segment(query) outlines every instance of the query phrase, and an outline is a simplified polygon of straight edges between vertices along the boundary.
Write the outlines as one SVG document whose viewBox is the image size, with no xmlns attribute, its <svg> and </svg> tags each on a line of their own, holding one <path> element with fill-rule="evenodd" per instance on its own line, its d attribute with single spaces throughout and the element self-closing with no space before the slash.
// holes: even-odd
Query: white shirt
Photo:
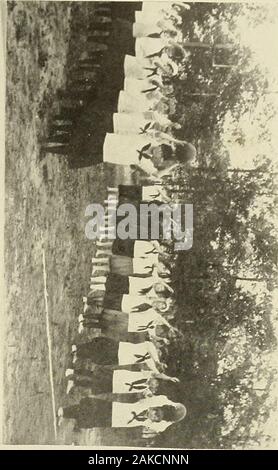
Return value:
<svg viewBox="0 0 278 470">
<path fill-rule="evenodd" d="M 124 64 L 124 73 L 125 77 L 135 78 L 139 79 L 143 79 L 147 77 L 151 72 L 150 71 L 145 69 L 145 67 L 151 67 L 151 63 L 148 59 L 139 61 L 136 57 L 128 55 L 125 55 Z"/>
<path fill-rule="evenodd" d="M 146 118 L 147 113 L 113 113 L 113 120 L 114 132 L 118 134 L 140 134 L 145 128 L 147 133 L 153 127 L 155 122 L 151 119 Z"/>
<path fill-rule="evenodd" d="M 164 324 L 162 316 L 158 313 L 152 308 L 151 308 L 143 312 L 130 313 L 128 319 L 128 331 L 133 332 L 148 331 L 151 335 L 155 335 L 155 327 L 160 324 Z"/>
<path fill-rule="evenodd" d="M 129 294 L 134 295 L 142 295 L 142 291 L 143 291 L 150 288 L 152 289 L 147 293 L 143 295 L 145 295 L 151 297 L 157 296 L 153 288 L 153 284 L 157 281 L 152 277 L 154 276 L 150 276 L 145 278 L 143 277 L 129 276 Z"/>
<path fill-rule="evenodd" d="M 141 240 L 136 240 L 134 243 L 134 255 L 133 253 L 134 258 L 147 257 L 153 256 L 157 254 L 157 250 L 152 242 Z M 149 253 L 152 251 L 153 251 L 153 253 Z"/>
<path fill-rule="evenodd" d="M 135 45 L 135 53 L 136 57 L 140 58 L 148 56 L 158 52 L 162 49 L 164 48 L 167 43 L 168 42 L 161 38 L 159 38 L 141 37 L 143 38 L 136 38 Z"/>
<path fill-rule="evenodd" d="M 157 85 L 153 83 L 152 78 L 141 79 L 129 78 L 125 78 L 124 83 L 124 89 L 126 92 L 131 94 L 136 93 L 140 94 L 147 90 L 155 88 L 157 88 Z M 148 93 L 152 92 L 144 93 L 148 100 L 149 98 Z"/>
<path fill-rule="evenodd" d="M 134 427 L 143 426 L 154 431 L 158 433 L 163 431 L 173 423 L 165 421 L 157 422 L 153 422 L 148 418 L 142 421 L 134 419 L 133 411 L 138 415 L 141 413 L 147 412 L 151 407 L 159 407 L 165 405 L 175 405 L 167 397 L 163 396 L 153 396 L 155 397 L 146 398 L 139 401 L 135 403 L 125 403 L 113 402 L 112 407 L 112 427 Z"/>
<path fill-rule="evenodd" d="M 132 264 L 133 262 L 133 270 L 134 274 L 151 274 L 153 265 L 158 263 L 158 255 L 151 255 L 147 258 L 140 258 L 138 257 L 133 259 Z"/>
<path fill-rule="evenodd" d="M 142 343 L 138 343 L 120 342 L 118 352 L 118 361 L 119 365 L 138 364 L 147 364 L 150 369 L 158 372 L 154 361 L 159 361 L 157 350 L 151 341 L 146 341 Z"/>
<path fill-rule="evenodd" d="M 148 389 L 148 382 L 154 375 L 152 371 L 138 371 L 118 370 L 113 371 L 113 378 L 112 393 L 136 393 L 141 392 Z M 139 389 L 134 388 L 136 384 L 133 383 L 137 381 L 142 381 L 138 386 L 143 387 Z M 132 389 L 129 384 L 134 384 Z"/>
<path fill-rule="evenodd" d="M 135 135 L 123 135 L 107 133 L 105 139 L 103 147 L 103 160 L 104 162 L 122 165 L 138 165 L 148 173 L 153 173 L 156 171 L 151 159 L 143 157 L 139 160 L 139 153 L 145 146 L 150 145 L 150 148 L 143 152 L 152 158 L 151 147 L 157 143 L 147 136 Z"/>
<path fill-rule="evenodd" d="M 142 304 L 147 302 L 147 298 L 144 296 L 125 294 L 122 297 L 121 308 L 122 312 L 127 313 L 133 312 L 138 306 Z"/>
<path fill-rule="evenodd" d="M 126 93 L 125 91 L 121 90 L 119 94 L 118 106 L 117 108 L 119 113 L 147 112 L 152 110 L 157 102 L 153 102 L 149 100 L 144 96 L 134 95 Z"/>
</svg>

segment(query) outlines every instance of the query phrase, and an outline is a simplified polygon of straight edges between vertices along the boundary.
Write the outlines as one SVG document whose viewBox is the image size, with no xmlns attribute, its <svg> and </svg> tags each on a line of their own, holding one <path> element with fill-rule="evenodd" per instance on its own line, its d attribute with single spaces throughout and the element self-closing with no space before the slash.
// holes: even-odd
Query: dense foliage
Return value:
<svg viewBox="0 0 278 470">
<path fill-rule="evenodd" d="M 231 44 L 221 61 L 233 67 L 214 68 L 212 60 L 212 51 L 199 48 L 186 48 L 183 73 L 175 80 L 175 93 L 172 99 L 172 118 L 180 123 L 179 137 L 194 142 L 198 149 L 198 161 L 194 167 L 181 169 L 171 178 L 165 178 L 165 187 L 171 190 L 173 200 L 194 204 L 194 241 L 192 250 L 173 254 L 172 262 L 176 325 L 184 334 L 184 338 L 176 340 L 169 349 L 169 373 L 181 376 L 182 383 L 176 397 L 187 405 L 188 415 L 178 432 L 170 431 L 160 438 L 162 444 L 186 447 L 249 447 L 267 444 L 270 437 L 264 433 L 263 424 L 269 417 L 273 404 L 269 398 L 275 375 L 270 353 L 276 346 L 273 310 L 273 293 L 277 285 L 277 242 L 274 221 L 277 198 L 276 173 L 272 155 L 254 153 L 249 169 L 240 169 L 232 166 L 230 156 L 222 141 L 227 115 L 234 126 L 234 140 L 244 148 L 245 138 L 236 123 L 246 113 L 255 114 L 262 99 L 269 91 L 269 84 L 260 68 L 254 64 L 250 50 L 241 46 L 235 29 L 238 16 L 246 15 L 247 24 L 256 25 L 268 16 L 264 7 L 240 4 L 194 3 L 189 12 L 184 12 L 183 31 L 187 41 Z M 258 140 L 268 141 L 268 122 L 275 113 L 268 101 L 257 118 Z"/>
</svg>

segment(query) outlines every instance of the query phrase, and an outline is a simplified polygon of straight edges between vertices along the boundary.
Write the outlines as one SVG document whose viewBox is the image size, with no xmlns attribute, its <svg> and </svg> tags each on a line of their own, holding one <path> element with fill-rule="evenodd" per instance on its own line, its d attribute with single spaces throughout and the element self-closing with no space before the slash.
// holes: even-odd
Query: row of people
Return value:
<svg viewBox="0 0 278 470">
<path fill-rule="evenodd" d="M 179 333 L 169 322 L 165 315 L 171 311 L 171 296 L 173 292 L 169 279 L 170 272 L 167 266 L 167 251 L 159 240 L 115 240 L 111 243 L 102 237 L 97 244 L 98 249 L 92 261 L 93 267 L 89 294 L 84 300 L 84 311 L 79 317 L 79 333 L 83 332 L 84 328 L 100 330 L 101 335 L 79 344 L 72 344 L 72 366 L 65 372 L 68 379 L 68 393 L 75 386 L 87 389 L 87 394 L 78 404 L 60 409 L 58 413 L 60 419 L 69 418 L 75 420 L 77 428 L 103 427 L 108 428 L 140 428 L 143 437 L 152 437 L 164 431 L 171 425 L 183 419 L 186 414 L 186 406 L 170 399 L 163 383 L 177 384 L 178 380 L 165 374 L 167 367 L 165 363 L 169 341 Z M 172 132 L 175 127 L 167 115 L 160 112 L 159 108 L 169 97 L 169 81 L 177 69 L 172 53 L 178 45 L 172 43 L 173 36 L 178 40 L 179 26 L 177 7 L 157 8 L 157 21 L 150 25 L 146 22 L 148 9 L 143 2 L 142 12 L 136 13 L 133 29 L 136 57 L 125 57 L 124 72 L 132 71 L 130 75 L 125 77 L 124 89 L 119 95 L 118 112 L 113 115 L 113 132 L 106 132 L 103 139 L 102 152 L 104 162 L 128 165 L 139 168 L 152 178 L 159 179 L 173 169 L 177 161 L 188 161 L 195 157 L 196 151 L 192 145 L 173 136 Z M 146 187 L 120 187 L 113 192 L 131 202 L 129 195 L 133 192 L 139 198 L 168 198 L 159 184 L 147 191 Z"/>
<path fill-rule="evenodd" d="M 129 165 L 140 168 L 146 175 L 159 178 L 172 171 L 182 162 L 190 162 L 196 157 L 196 150 L 194 146 L 186 141 L 175 138 L 174 131 L 180 126 L 168 118 L 168 103 L 173 94 L 172 80 L 179 72 L 179 62 L 177 51 L 183 51 L 176 38 L 174 42 L 168 36 L 156 38 L 146 30 L 143 34 L 143 27 L 139 38 L 137 33 L 138 25 L 148 25 L 148 9 L 137 12 L 136 19 L 140 13 L 143 23 L 134 22 L 133 35 L 135 39 L 135 57 L 127 54 L 124 59 L 124 86 L 118 97 L 117 111 L 108 116 L 108 112 L 102 109 L 101 103 L 102 97 L 95 101 L 93 109 L 89 106 L 76 125 L 74 132 L 66 144 L 66 129 L 61 131 L 63 142 L 59 142 L 58 146 L 53 145 L 49 150 L 74 157 L 80 155 L 92 165 L 103 162 L 120 165 Z M 187 5 L 171 4 L 165 10 L 160 6 L 157 10 L 158 17 L 166 11 L 169 16 L 168 21 L 173 21 L 181 8 L 187 8 Z M 102 130 L 98 127 L 103 123 Z"/>
</svg>

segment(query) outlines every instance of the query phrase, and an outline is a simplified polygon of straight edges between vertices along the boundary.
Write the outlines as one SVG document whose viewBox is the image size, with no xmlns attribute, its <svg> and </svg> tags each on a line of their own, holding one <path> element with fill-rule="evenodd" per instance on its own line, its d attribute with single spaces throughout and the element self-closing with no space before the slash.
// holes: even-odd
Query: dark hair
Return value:
<svg viewBox="0 0 278 470">
<path fill-rule="evenodd" d="M 161 408 L 163 412 L 163 418 L 165 421 L 169 421 L 172 422 L 176 420 L 176 410 L 174 406 L 170 405 L 165 405 L 161 407 Z"/>
<path fill-rule="evenodd" d="M 161 144 L 161 148 L 163 160 L 171 160 L 173 157 L 173 150 L 171 146 L 167 144 Z"/>
<path fill-rule="evenodd" d="M 183 145 L 178 145 L 175 150 L 175 157 L 177 161 L 187 163 L 185 162 L 189 162 L 196 157 L 196 150 L 194 146 L 190 143 L 187 143 Z"/>
<path fill-rule="evenodd" d="M 179 61 L 183 59 L 184 59 L 184 53 L 180 46 L 172 45 L 170 48 L 171 54 L 170 52 L 170 57 L 175 60 Z"/>
</svg>

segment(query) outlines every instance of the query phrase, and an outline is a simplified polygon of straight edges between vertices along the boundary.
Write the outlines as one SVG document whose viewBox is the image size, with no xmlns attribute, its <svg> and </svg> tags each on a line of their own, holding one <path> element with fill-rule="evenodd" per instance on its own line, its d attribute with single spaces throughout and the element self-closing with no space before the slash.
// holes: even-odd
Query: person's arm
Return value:
<svg viewBox="0 0 278 470">
<path fill-rule="evenodd" d="M 158 313 L 157 316 L 158 314 L 157 319 L 159 324 L 167 326 L 170 330 L 171 329 L 173 328 L 171 324 L 170 326 L 170 324 L 163 316 Z"/>
<path fill-rule="evenodd" d="M 166 380 L 164 381 L 169 381 L 177 383 L 179 382 L 179 379 L 175 377 L 171 377 L 166 374 L 162 373 L 158 373 L 160 374 L 156 374 L 155 378 L 156 377 L 159 379 Z"/>
<path fill-rule="evenodd" d="M 161 337 L 155 334 L 152 335 L 152 340 L 156 342 L 160 345 L 160 343 L 165 345 L 169 345 L 170 343 L 168 339 Z"/>
<path fill-rule="evenodd" d="M 177 1 L 178 2 L 174 2 L 172 6 L 176 6 L 180 7 L 185 10 L 190 10 L 190 5 L 186 3 Z"/>
<path fill-rule="evenodd" d="M 161 282 L 166 289 L 171 293 L 173 294 L 174 292 L 174 290 L 169 286 L 167 282 L 165 282 L 161 281 Z"/>
</svg>

